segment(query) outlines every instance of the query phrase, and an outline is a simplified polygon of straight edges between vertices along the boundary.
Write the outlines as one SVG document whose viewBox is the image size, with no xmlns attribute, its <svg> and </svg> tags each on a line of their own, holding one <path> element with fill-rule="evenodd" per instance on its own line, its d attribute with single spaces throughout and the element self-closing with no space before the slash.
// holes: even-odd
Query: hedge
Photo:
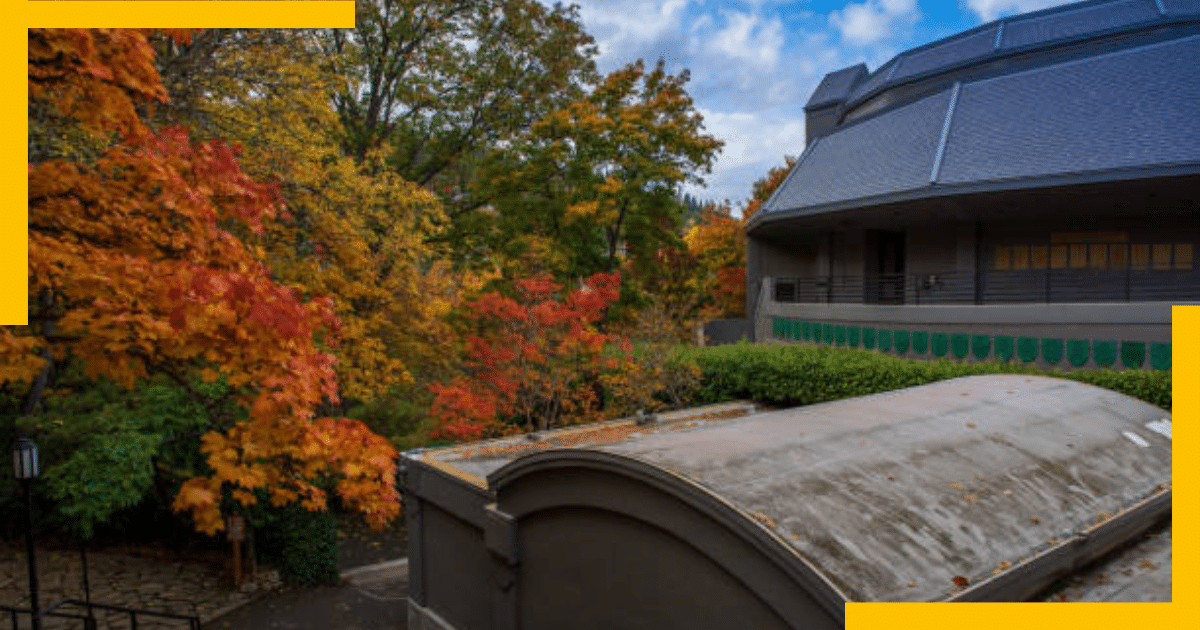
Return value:
<svg viewBox="0 0 1200 630">
<path fill-rule="evenodd" d="M 261 558 L 279 568 L 281 577 L 289 583 L 302 586 L 340 583 L 339 560 L 339 546 L 336 516 L 328 510 L 310 511 L 295 504 L 282 508 L 275 508 L 264 527 L 256 533 L 256 545 Z"/>
<path fill-rule="evenodd" d="M 948 360 L 920 361 L 852 349 L 823 346 L 739 344 L 690 349 L 686 354 L 702 371 L 701 383 L 696 392 L 694 403 L 705 404 L 743 399 L 780 407 L 811 404 L 870 394 L 970 375 L 989 374 L 1030 374 L 1070 379 L 1110 389 L 1145 401 L 1167 410 L 1171 409 L 1171 371 L 1133 369 L 1121 371 L 1104 369 L 1082 370 L 1069 373 L 1044 370 L 1012 363 L 961 363 Z"/>
</svg>

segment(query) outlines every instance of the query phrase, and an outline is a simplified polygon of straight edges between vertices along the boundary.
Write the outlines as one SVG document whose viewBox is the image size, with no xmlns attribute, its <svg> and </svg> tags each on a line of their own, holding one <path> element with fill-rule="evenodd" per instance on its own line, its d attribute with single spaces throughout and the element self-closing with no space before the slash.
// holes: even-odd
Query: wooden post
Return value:
<svg viewBox="0 0 1200 630">
<path fill-rule="evenodd" d="M 243 564 L 241 556 L 241 547 L 246 535 L 245 519 L 240 515 L 232 515 L 227 520 L 227 537 L 233 546 L 234 584 L 236 588 L 240 588 L 242 584 L 242 574 Z"/>
</svg>

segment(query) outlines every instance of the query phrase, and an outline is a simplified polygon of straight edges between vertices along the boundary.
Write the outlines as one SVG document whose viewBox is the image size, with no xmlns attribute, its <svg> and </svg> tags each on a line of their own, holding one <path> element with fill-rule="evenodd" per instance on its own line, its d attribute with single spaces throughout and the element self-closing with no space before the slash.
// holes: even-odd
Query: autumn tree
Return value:
<svg viewBox="0 0 1200 630">
<path fill-rule="evenodd" d="M 786 179 L 796 162 L 797 158 L 793 156 L 785 156 L 785 165 L 771 168 L 766 175 L 753 183 L 750 196 L 741 211 L 743 223 L 748 222 L 770 198 Z"/>
<path fill-rule="evenodd" d="M 602 401 L 598 399 L 596 385 L 600 376 L 621 366 L 622 356 L 611 347 L 619 340 L 595 329 L 605 309 L 618 297 L 620 279 L 618 275 L 599 273 L 588 278 L 580 287 L 563 294 L 563 287 L 544 274 L 514 279 L 512 296 L 493 290 L 468 305 L 469 328 L 463 374 L 444 385 L 433 385 L 436 398 L 432 409 L 438 420 L 435 437 L 457 440 L 470 440 L 515 430 L 543 430 L 564 424 L 599 419 Z"/>
<path fill-rule="evenodd" d="M 207 416 L 200 447 L 206 468 L 191 471 L 174 500 L 175 509 L 191 514 L 198 529 L 211 534 L 223 528 L 222 510 L 267 501 L 278 506 L 298 501 L 311 510 L 325 507 L 327 489 L 335 490 L 346 507 L 360 511 L 374 525 L 381 525 L 398 513 L 392 446 L 358 422 L 313 416 L 322 402 L 338 399 L 334 360 L 317 342 L 334 343 L 339 324 L 332 300 L 280 283 L 265 264 L 266 253 L 239 237 L 264 233 L 268 223 L 288 217 L 278 186 L 256 180 L 241 169 L 237 148 L 219 141 L 194 142 L 183 128 L 147 126 L 147 116 L 170 101 L 155 67 L 155 51 L 142 30 L 29 30 L 29 92 L 31 116 L 44 112 L 69 123 L 68 131 L 88 137 L 83 151 L 60 151 L 61 139 L 32 136 L 29 172 L 29 254 L 30 326 L 0 328 L 0 380 L 7 391 L 21 394 L 20 414 L 31 414 L 56 393 L 57 377 L 77 365 L 86 379 L 113 382 L 128 388 L 168 382 L 183 390 Z M 55 133 L 55 126 L 31 121 L 31 134 Z M 187 44 L 190 32 L 167 32 L 178 44 Z M 216 412 L 228 403 L 240 410 L 230 416 Z M 220 384 L 210 390 L 196 384 Z"/>
<path fill-rule="evenodd" d="M 711 205 L 702 210 L 696 223 L 689 228 L 684 238 L 688 251 L 695 263 L 692 268 L 697 278 L 695 287 L 704 297 L 704 313 L 710 317 L 735 317 L 744 313 L 745 295 L 745 263 L 746 259 L 744 225 L 744 220 L 732 216 L 731 209 L 727 204 Z"/>
<path fill-rule="evenodd" d="M 734 216 L 730 204 L 710 204 L 701 211 L 696 221 L 688 229 L 684 238 L 689 252 L 695 261 L 696 287 L 707 299 L 706 315 L 710 317 L 736 317 L 744 314 L 746 285 L 746 238 L 744 231 L 746 224 L 784 181 L 795 162 L 795 157 L 785 156 L 785 166 L 771 168 L 766 175 L 753 183 L 750 196 L 742 206 L 740 218 Z"/>
<path fill-rule="evenodd" d="M 239 143 L 244 148 L 242 167 L 258 179 L 276 184 L 293 220 L 268 223 L 261 235 L 245 237 L 264 248 L 266 261 L 277 278 L 311 295 L 330 296 L 341 325 L 341 346 L 332 349 L 342 400 L 378 400 L 398 385 L 413 384 L 413 371 L 439 373 L 448 370 L 446 340 L 450 333 L 440 320 L 455 298 L 456 279 L 438 253 L 427 244 L 445 215 L 435 195 L 400 177 L 388 163 L 386 146 L 347 156 L 342 145 L 346 132 L 334 104 L 348 60 L 322 51 L 319 35 L 309 31 L 269 30 L 205 31 L 183 45 L 163 37 L 158 62 L 169 85 L 185 94 L 160 110 L 163 118 Z"/>
</svg>

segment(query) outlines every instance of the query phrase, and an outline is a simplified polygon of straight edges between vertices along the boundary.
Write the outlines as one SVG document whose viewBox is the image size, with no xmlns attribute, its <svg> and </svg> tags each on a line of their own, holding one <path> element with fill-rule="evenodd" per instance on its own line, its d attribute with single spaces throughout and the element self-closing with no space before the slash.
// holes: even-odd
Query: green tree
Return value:
<svg viewBox="0 0 1200 630">
<path fill-rule="evenodd" d="M 344 144 L 348 153 L 360 158 L 379 148 L 389 152 L 389 164 L 405 179 L 432 190 L 444 200 L 450 219 L 470 221 L 469 215 L 484 204 L 470 195 L 469 182 L 474 179 L 477 160 L 487 151 L 524 133 L 541 115 L 576 98 L 595 74 L 593 59 L 597 52 L 592 39 L 582 28 L 577 6 L 548 8 L 535 0 L 369 0 L 357 2 L 356 28 L 322 33 L 325 51 L 344 56 L 348 63 L 334 102 L 346 131 Z M 447 239 L 469 236 L 470 228 L 448 234 Z"/>
<path fill-rule="evenodd" d="M 649 263 L 661 247 L 678 247 L 683 212 L 676 190 L 684 183 L 702 183 L 723 143 L 703 132 L 702 120 L 684 87 L 690 76 L 686 70 L 678 75 L 668 74 L 662 60 L 648 73 L 640 60 L 608 75 L 584 97 L 546 115 L 534 124 L 529 134 L 510 147 L 494 152 L 478 183 L 478 196 L 493 203 L 496 232 L 502 247 L 524 252 L 531 237 L 549 241 L 558 255 L 554 270 L 559 277 L 583 277 L 599 271 L 612 272 L 627 259 Z"/>
</svg>

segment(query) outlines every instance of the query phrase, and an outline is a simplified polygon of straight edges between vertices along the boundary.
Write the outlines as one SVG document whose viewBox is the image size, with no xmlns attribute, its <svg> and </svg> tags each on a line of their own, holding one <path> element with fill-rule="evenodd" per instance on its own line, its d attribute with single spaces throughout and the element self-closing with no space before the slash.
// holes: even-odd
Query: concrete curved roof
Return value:
<svg viewBox="0 0 1200 630">
<path fill-rule="evenodd" d="M 838 108 L 839 125 L 807 145 L 789 177 L 751 223 L 750 229 L 774 220 L 946 195 L 1151 177 L 1200 174 L 1200 117 L 1193 115 L 1200 93 L 1200 0 L 1104 0 L 1080 3 L 1007 18 L 901 54 L 868 75 L 861 65 L 829 74 L 816 90 L 805 109 Z"/>
<path fill-rule="evenodd" d="M 524 438 L 423 453 L 422 460 L 435 460 L 498 490 L 503 508 L 503 486 L 526 475 L 560 475 L 555 469 L 595 460 L 612 469 L 628 468 L 631 479 L 659 469 L 662 479 L 687 480 L 674 491 L 685 494 L 690 483 L 699 499 L 716 497 L 775 544 L 778 554 L 817 569 L 839 594 L 852 601 L 1019 600 L 1106 551 L 1169 512 L 1171 475 L 1170 414 L 1147 403 L 1107 390 L 1069 380 L 1022 375 L 991 375 L 960 378 L 876 395 L 730 419 L 695 419 L 639 426 L 612 425 L 570 430 L 570 436 L 595 454 L 540 449 Z M 548 432 L 543 441 L 552 446 L 560 441 Z M 521 454 L 539 451 L 535 458 L 517 459 Z"/>
</svg>

